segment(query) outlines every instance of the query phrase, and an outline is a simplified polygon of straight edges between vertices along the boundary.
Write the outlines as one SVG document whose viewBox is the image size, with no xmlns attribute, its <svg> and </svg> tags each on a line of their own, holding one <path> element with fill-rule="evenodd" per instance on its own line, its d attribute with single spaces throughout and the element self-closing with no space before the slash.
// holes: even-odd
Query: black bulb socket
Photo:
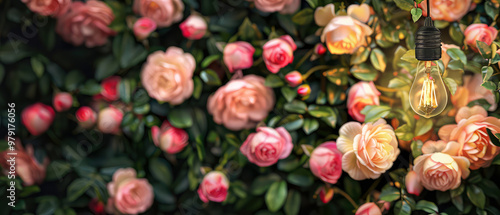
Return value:
<svg viewBox="0 0 500 215">
<path fill-rule="evenodd" d="M 430 61 L 439 60 L 441 57 L 441 34 L 439 30 L 435 27 L 431 18 L 427 17 L 425 20 L 425 24 L 417 30 L 416 34 L 415 43 L 415 57 L 420 61 Z"/>
</svg>

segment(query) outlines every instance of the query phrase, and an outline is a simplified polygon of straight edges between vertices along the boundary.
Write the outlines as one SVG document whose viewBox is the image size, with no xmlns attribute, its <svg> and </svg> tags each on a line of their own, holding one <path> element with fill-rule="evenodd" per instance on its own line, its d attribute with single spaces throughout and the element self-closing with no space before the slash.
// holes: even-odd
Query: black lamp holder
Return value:
<svg viewBox="0 0 500 215">
<path fill-rule="evenodd" d="M 430 13 L 430 7 L 429 0 L 427 0 L 427 16 L 425 20 L 424 26 L 419 28 L 416 33 L 415 44 L 415 56 L 417 60 L 424 61 L 430 61 L 439 60 L 441 57 L 441 34 L 439 30 L 435 27 L 432 19 Z"/>
</svg>

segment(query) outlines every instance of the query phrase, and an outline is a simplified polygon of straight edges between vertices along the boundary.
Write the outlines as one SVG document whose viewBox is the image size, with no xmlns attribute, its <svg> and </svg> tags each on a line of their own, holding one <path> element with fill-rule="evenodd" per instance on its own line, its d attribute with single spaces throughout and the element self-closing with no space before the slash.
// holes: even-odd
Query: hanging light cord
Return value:
<svg viewBox="0 0 500 215">
<path fill-rule="evenodd" d="M 427 0 L 427 9 L 428 17 L 431 17 L 430 4 L 430 0 Z"/>
</svg>

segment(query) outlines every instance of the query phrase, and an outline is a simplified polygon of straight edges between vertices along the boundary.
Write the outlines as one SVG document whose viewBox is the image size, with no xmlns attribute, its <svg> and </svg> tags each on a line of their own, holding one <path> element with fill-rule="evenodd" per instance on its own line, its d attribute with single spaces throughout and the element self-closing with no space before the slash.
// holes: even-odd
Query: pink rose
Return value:
<svg viewBox="0 0 500 215">
<path fill-rule="evenodd" d="M 151 128 L 152 138 L 155 145 L 160 148 L 164 151 L 170 154 L 174 154 L 180 152 L 184 147 L 188 145 L 188 134 L 182 129 L 177 128 L 172 126 L 169 122 L 165 121 L 160 128 L 158 126 L 154 126 Z"/>
<path fill-rule="evenodd" d="M 27 107 L 22 111 L 21 118 L 23 124 L 32 135 L 37 136 L 45 132 L 49 128 L 53 121 L 55 116 L 55 112 L 50 106 L 40 103 L 36 103 Z"/>
<path fill-rule="evenodd" d="M 472 0 L 449 0 L 445 1 L 431 1 L 430 10 L 431 8 L 431 16 L 433 20 L 441 20 L 451 22 L 458 21 L 468 12 L 471 5 Z M 425 0 L 420 3 L 420 7 L 421 7 L 423 12 L 423 16 L 427 16 L 427 3 Z"/>
<path fill-rule="evenodd" d="M 207 24 L 205 20 L 200 16 L 198 15 L 192 14 L 183 22 L 179 25 L 180 28 L 184 37 L 189 39 L 192 40 L 197 40 L 202 38 L 205 34 L 207 30 Z"/>
<path fill-rule="evenodd" d="M 66 13 L 69 8 L 71 4 L 71 0 L 22 0 L 23 4 L 24 2 L 30 10 L 43 16 L 50 16 L 57 17 Z"/>
<path fill-rule="evenodd" d="M 98 115 L 98 122 L 97 126 L 99 130 L 103 133 L 115 134 L 119 134 L 121 130 L 120 127 L 123 117 L 123 112 L 115 107 L 111 106 L 100 110 L 100 111 Z"/>
<path fill-rule="evenodd" d="M 285 79 L 287 82 L 291 87 L 295 87 L 299 85 L 303 82 L 303 78 L 301 73 L 297 71 L 293 71 L 289 73 L 285 76 Z"/>
<path fill-rule="evenodd" d="M 183 16 L 184 6 L 183 2 L 180 0 L 134 0 L 133 10 L 136 13 L 154 20 L 159 27 L 167 27 L 181 20 Z"/>
<path fill-rule="evenodd" d="M 372 202 L 368 202 L 360 206 L 357 210 L 355 214 L 356 215 L 382 215 L 382 213 L 380 209 L 376 204 Z"/>
<path fill-rule="evenodd" d="M 428 190 L 432 191 L 434 190 L 445 191 L 457 188 L 461 183 L 461 178 L 466 179 L 470 173 L 469 168 L 469 162 L 466 157 L 458 156 L 458 151 L 460 147 L 460 144 L 456 142 L 434 141 L 427 141 L 422 148 L 423 155 L 417 157 L 414 161 L 414 170 L 417 174 L 419 179 L 424 187 Z"/>
<path fill-rule="evenodd" d="M 114 31 L 108 27 L 114 19 L 113 11 L 102 1 L 90 0 L 85 3 L 81 2 L 73 2 L 68 12 L 58 18 L 56 32 L 66 41 L 76 46 L 78 46 L 85 42 L 86 47 L 92 47 L 104 45 L 107 41 L 108 36 L 116 35 Z"/>
<path fill-rule="evenodd" d="M 453 48 L 460 49 L 460 47 L 456 45 L 452 44 L 446 44 L 442 43 L 442 57 L 441 59 L 444 65 L 445 70 L 446 69 L 448 64 L 451 59 L 449 55 L 447 54 L 447 50 Z"/>
<path fill-rule="evenodd" d="M 315 46 L 315 54 L 320 55 L 322 55 L 326 53 L 326 49 L 323 44 L 319 43 Z"/>
<path fill-rule="evenodd" d="M 313 174 L 322 180 L 328 183 L 336 184 L 342 173 L 342 153 L 338 150 L 335 142 L 331 141 L 332 142 L 326 142 L 320 145 L 314 149 L 311 155 L 309 162 L 309 166 Z"/>
<path fill-rule="evenodd" d="M 465 37 L 465 40 L 466 44 L 470 46 L 473 51 L 478 52 L 476 41 L 481 41 L 487 44 L 487 45 L 491 45 L 492 41 L 496 38 L 498 33 L 497 29 L 493 27 L 489 27 L 488 25 L 484 24 L 471 24 L 471 25 L 467 27 L 464 33 Z"/>
<path fill-rule="evenodd" d="M 263 12 L 277 12 L 277 11 L 283 14 L 292 14 L 299 9 L 300 5 L 300 0 L 253 0 L 257 9 Z"/>
<path fill-rule="evenodd" d="M 279 159 L 283 159 L 287 158 L 290 154 L 293 148 L 292 140 L 290 135 L 286 129 L 282 127 L 275 129 L 267 127 L 258 127 L 256 132 L 249 135 L 243 144 L 240 148 L 240 152 L 247 157 L 249 161 L 261 167 L 266 167 L 275 164 Z"/>
<path fill-rule="evenodd" d="M 192 95 L 194 85 L 192 78 L 196 65 L 195 59 L 191 54 L 185 53 L 181 48 L 175 47 L 169 47 L 165 52 L 157 51 L 149 55 L 146 63 L 142 70 L 141 77 L 143 86 L 147 91 L 150 97 L 163 102 L 168 102 L 172 105 L 177 105 L 181 103 Z"/>
<path fill-rule="evenodd" d="M 321 36 L 321 41 L 326 43 L 328 49 L 330 53 L 338 55 L 343 54 L 351 54 L 355 52 L 359 47 L 366 44 L 366 37 L 372 34 L 373 32 L 370 27 L 356 19 L 350 16 L 335 16 L 325 27 Z"/>
<path fill-rule="evenodd" d="M 102 202 L 97 198 L 93 198 L 88 204 L 88 208 L 92 211 L 94 215 L 106 215 L 105 208 L 105 206 L 103 202 Z"/>
<path fill-rule="evenodd" d="M 25 150 L 22 145 L 18 138 L 16 138 L 14 151 L 6 150 L 0 153 L 0 164 L 3 168 L 5 173 L 11 170 L 11 164 L 8 160 L 13 156 L 8 153 L 17 153 L 15 156 L 15 168 L 14 174 L 22 179 L 24 186 L 29 186 L 37 184 L 42 184 L 45 178 L 46 173 L 46 169 L 49 164 L 48 158 L 45 158 L 42 164 L 39 163 L 34 155 L 34 150 L 32 145 L 27 145 Z"/>
<path fill-rule="evenodd" d="M 413 171 L 409 171 L 405 177 L 405 182 L 406 190 L 409 192 L 407 193 L 413 194 L 417 196 L 422 192 L 423 188 L 423 187 L 418 176 L 416 172 L 412 170 Z"/>
<path fill-rule="evenodd" d="M 271 73 L 276 73 L 282 68 L 293 62 L 294 57 L 293 52 L 297 49 L 296 45 L 293 40 L 289 35 L 284 35 L 279 38 L 273 39 L 264 44 L 263 51 L 262 55 L 267 68 Z"/>
<path fill-rule="evenodd" d="M 96 122 L 97 116 L 96 112 L 89 107 L 87 106 L 81 106 L 76 112 L 76 119 L 78 120 L 79 124 L 82 128 L 88 129 L 94 126 Z"/>
<path fill-rule="evenodd" d="M 121 78 L 122 77 L 116 76 L 112 76 L 103 80 L 101 84 L 101 91 L 100 96 L 102 96 L 105 100 L 109 102 L 118 100 L 120 96 L 119 94 L 118 87 L 119 82 L 120 84 Z"/>
<path fill-rule="evenodd" d="M 225 85 L 219 88 L 214 94 L 209 97 L 207 104 L 208 112 L 213 115 L 213 120 L 218 124 L 222 124 L 227 128 L 234 131 L 243 129 L 247 129 L 255 127 L 257 123 L 265 119 L 270 111 L 273 109 L 275 101 L 274 94 L 272 89 L 264 85 L 265 79 L 255 75 L 247 75 L 239 79 L 234 79 L 230 81 Z"/>
<path fill-rule="evenodd" d="M 229 185 L 229 181 L 226 176 L 221 172 L 217 171 L 213 171 L 205 175 L 197 191 L 200 198 L 205 203 L 209 201 L 218 202 L 222 202 L 226 199 L 228 192 Z"/>
<path fill-rule="evenodd" d="M 141 18 L 140 18 L 135 22 L 133 26 L 133 30 L 134 34 L 138 40 L 143 40 L 147 38 L 153 31 L 155 31 L 157 26 L 155 22 L 151 19 L 147 17 L 143 17 Z"/>
<path fill-rule="evenodd" d="M 356 120 L 362 122 L 365 120 L 365 115 L 360 112 L 368 105 L 380 105 L 379 98 L 381 94 L 376 88 L 373 82 L 368 82 L 360 81 L 352 86 L 349 91 L 347 101 L 347 106 L 349 115 L 353 117 Z"/>
<path fill-rule="evenodd" d="M 57 111 L 59 112 L 67 110 L 72 107 L 73 102 L 73 98 L 71 94 L 66 92 L 60 92 L 55 95 L 53 99 L 53 105 L 56 110 Z"/>
<path fill-rule="evenodd" d="M 114 173 L 112 182 L 108 183 L 107 186 L 108 192 L 110 196 L 107 203 L 106 212 L 111 214 L 115 213 L 115 209 L 122 214 L 136 214 L 145 212 L 146 210 L 150 208 L 153 202 L 154 198 L 153 188 L 147 179 L 138 178 L 135 169 L 131 168 L 121 168 Z"/>
<path fill-rule="evenodd" d="M 455 116 L 457 112 L 461 107 L 465 107 L 471 102 L 480 99 L 484 99 L 491 105 L 488 111 L 495 111 L 497 108 L 498 104 L 497 104 L 495 96 L 492 91 L 485 88 L 481 86 L 483 82 L 481 74 L 474 74 L 472 75 L 464 75 L 464 81 L 463 86 L 459 86 L 455 94 L 451 96 L 451 101 L 453 105 L 453 109 L 448 112 L 448 116 Z"/>
<path fill-rule="evenodd" d="M 458 142 L 459 147 L 458 156 L 462 156 L 470 160 L 470 169 L 475 170 L 484 167 L 488 167 L 492 161 L 500 152 L 500 147 L 495 146 L 492 142 L 487 132 L 488 128 L 493 134 L 500 133 L 500 119 L 493 117 L 488 117 L 486 110 L 479 106 L 475 106 L 471 108 L 466 106 L 459 109 L 459 110 L 455 118 L 457 123 L 458 124 L 446 125 L 441 128 L 438 133 L 440 138 L 445 142 L 452 141 Z"/>
<path fill-rule="evenodd" d="M 307 99 L 311 92 L 311 89 L 309 85 L 307 84 L 304 84 L 300 85 L 297 89 L 297 94 L 300 96 L 304 97 L 304 99 Z"/>
<path fill-rule="evenodd" d="M 223 59 L 225 64 L 231 73 L 238 70 L 251 68 L 253 64 L 253 55 L 255 51 L 254 47 L 250 43 L 242 41 L 230 43 L 225 46 L 223 53 Z"/>
<path fill-rule="evenodd" d="M 361 124 L 357 122 L 350 122 L 345 124 L 340 128 L 339 137 L 337 140 L 337 148 L 343 153 L 342 164 L 342 169 L 348 173 L 354 180 L 375 179 L 392 167 L 393 163 L 396 159 L 400 152 L 395 134 L 393 128 L 389 125 L 382 118 L 377 121 L 372 123 Z"/>
</svg>

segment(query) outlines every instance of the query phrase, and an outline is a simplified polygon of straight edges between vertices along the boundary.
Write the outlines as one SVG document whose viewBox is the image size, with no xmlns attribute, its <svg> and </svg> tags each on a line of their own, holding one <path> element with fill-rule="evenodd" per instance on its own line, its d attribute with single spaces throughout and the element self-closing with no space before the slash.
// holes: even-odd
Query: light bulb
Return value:
<svg viewBox="0 0 500 215">
<path fill-rule="evenodd" d="M 436 61 L 419 61 L 413 83 L 409 95 L 409 99 L 410 105 L 415 112 L 423 117 L 428 118 L 438 115 L 444 110 L 447 104 L 448 98 L 447 92 L 440 72 L 439 67 Z"/>
</svg>

